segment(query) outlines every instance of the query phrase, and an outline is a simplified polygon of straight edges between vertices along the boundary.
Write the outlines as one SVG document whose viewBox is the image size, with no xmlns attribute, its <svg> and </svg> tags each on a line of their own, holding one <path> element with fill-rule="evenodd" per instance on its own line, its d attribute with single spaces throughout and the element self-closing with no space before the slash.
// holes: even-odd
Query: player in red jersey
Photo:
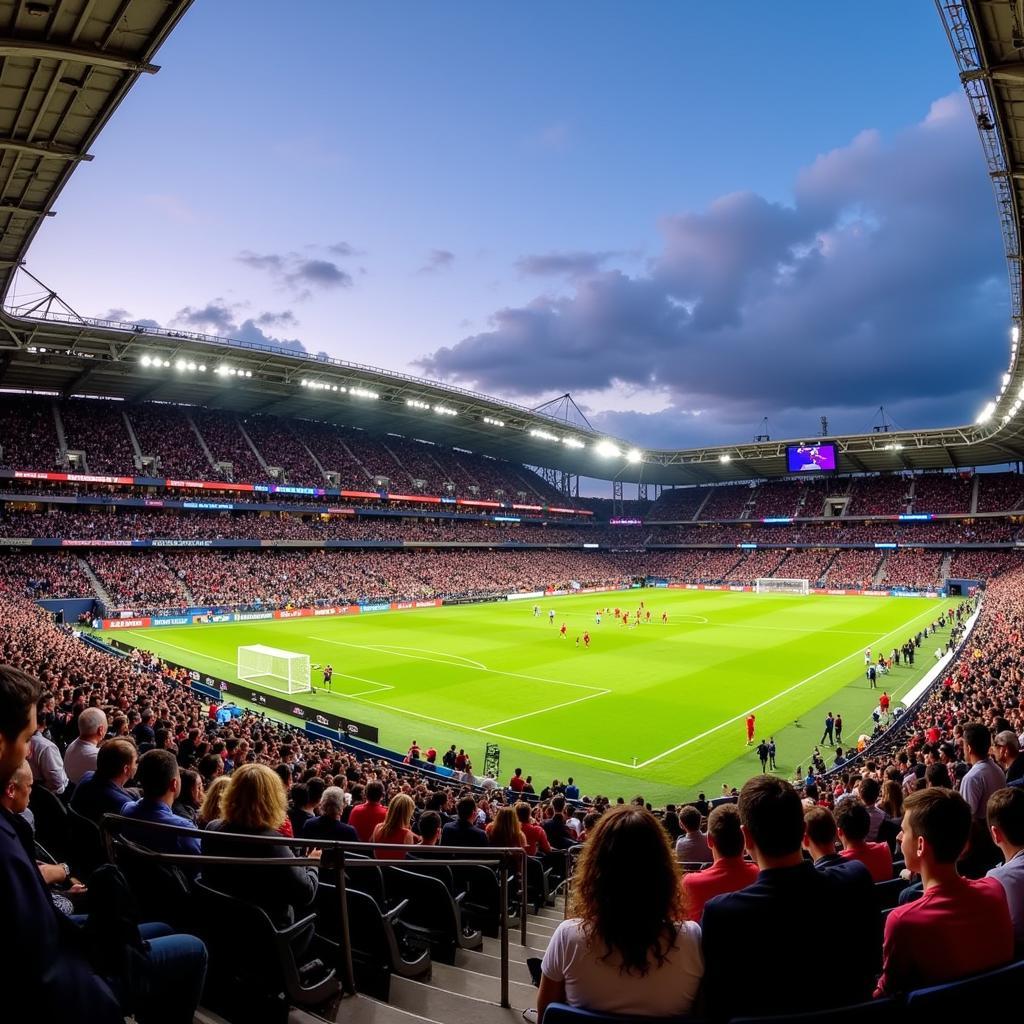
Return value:
<svg viewBox="0 0 1024 1024">
<path fill-rule="evenodd" d="M 755 716 L 752 711 L 746 718 L 747 746 L 751 745 L 754 737 L 755 729 Z"/>
<path fill-rule="evenodd" d="M 560 637 L 564 639 L 567 638 L 567 627 L 564 622 L 561 626 L 559 633 L 560 633 Z"/>
<path fill-rule="evenodd" d="M 650 623 L 651 619 L 651 612 L 650 610 L 646 610 L 645 615 L 645 621 L 649 623 Z"/>
<path fill-rule="evenodd" d="M 617 606 L 614 610 L 614 617 L 617 619 L 621 617 L 621 612 L 620 610 Z"/>
<path fill-rule="evenodd" d="M 589 632 L 585 631 L 583 635 L 583 640 L 585 647 L 589 648 L 590 641 L 590 637 Z"/>
</svg>

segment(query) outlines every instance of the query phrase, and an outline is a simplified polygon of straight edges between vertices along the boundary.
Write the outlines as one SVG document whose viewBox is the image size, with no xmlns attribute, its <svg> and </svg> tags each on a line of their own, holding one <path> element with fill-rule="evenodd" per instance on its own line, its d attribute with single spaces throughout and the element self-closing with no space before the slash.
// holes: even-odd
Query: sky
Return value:
<svg viewBox="0 0 1024 1024">
<path fill-rule="evenodd" d="M 907 429 L 971 421 L 996 388 L 1007 357 L 1010 309 L 992 188 L 933 0 L 860 0 L 855 8 L 812 0 L 707 4 L 646 0 L 539 3 L 308 0 L 295 6 L 260 0 L 198 0 L 155 58 L 162 71 L 139 81 L 72 178 L 29 252 L 28 268 L 80 313 L 271 342 L 449 381 L 532 406 L 570 391 L 595 427 L 640 446 L 667 447 L 749 441 L 766 427 L 773 438 L 815 434 L 825 414 L 834 433 L 866 431 L 883 419 Z"/>
</svg>

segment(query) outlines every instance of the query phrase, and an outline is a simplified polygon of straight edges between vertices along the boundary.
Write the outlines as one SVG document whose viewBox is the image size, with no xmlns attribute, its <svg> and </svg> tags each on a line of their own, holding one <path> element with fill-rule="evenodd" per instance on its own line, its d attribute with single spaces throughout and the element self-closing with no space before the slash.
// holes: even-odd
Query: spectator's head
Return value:
<svg viewBox="0 0 1024 1024">
<path fill-rule="evenodd" d="M 327 787 L 326 782 L 321 778 L 315 777 L 310 779 L 306 784 L 308 793 L 308 801 L 305 807 L 314 808 L 318 806 Z"/>
<path fill-rule="evenodd" d="M 993 742 L 995 757 L 999 764 L 1007 769 L 1014 761 L 1020 752 L 1020 745 L 1017 735 L 1010 728 L 996 734 Z"/>
<path fill-rule="evenodd" d="M 202 777 L 195 771 L 187 769 L 180 769 L 181 785 L 181 801 L 193 808 L 198 809 L 201 805 L 203 798 L 203 792 Z"/>
<path fill-rule="evenodd" d="M 804 813 L 805 827 L 804 845 L 810 852 L 815 859 L 834 854 L 837 837 L 837 825 L 832 813 L 826 808 L 815 806 L 806 809 Z M 854 802 L 847 800 L 843 803 Z"/>
<path fill-rule="evenodd" d="M 532 810 L 530 805 L 524 801 L 519 801 L 513 806 L 520 825 L 527 824 L 531 821 L 532 815 Z"/>
<path fill-rule="evenodd" d="M 1014 786 L 999 789 L 990 797 L 987 806 L 987 822 L 993 840 L 1003 853 L 1006 861 L 1014 857 L 1024 846 L 1024 788 Z"/>
<path fill-rule="evenodd" d="M 121 737 L 116 737 L 103 743 L 98 750 L 96 765 L 96 777 L 122 787 L 134 777 L 138 763 L 138 750 L 131 740 Z"/>
<path fill-rule="evenodd" d="M 694 807 L 688 804 L 680 811 L 678 815 L 680 823 L 687 833 L 693 833 L 699 831 L 701 820 L 701 813 Z"/>
<path fill-rule="evenodd" d="M 365 794 L 366 802 L 371 803 L 379 803 L 383 800 L 384 794 L 384 787 L 382 783 L 374 779 L 365 786 Z"/>
<path fill-rule="evenodd" d="M 743 855 L 744 843 L 739 815 L 735 804 L 723 804 L 713 809 L 708 818 L 708 827 L 707 840 L 713 854 L 714 859 L 739 857 Z"/>
<path fill-rule="evenodd" d="M 203 801 L 196 819 L 204 826 L 223 817 L 223 804 L 225 795 L 231 783 L 231 777 L 222 775 L 213 780 L 205 789 Z"/>
<path fill-rule="evenodd" d="M 343 790 L 336 786 L 331 786 L 324 789 L 319 804 L 319 811 L 320 815 L 339 821 L 345 809 L 345 795 Z"/>
<path fill-rule="evenodd" d="M 879 798 L 881 790 L 881 783 L 875 778 L 870 776 L 862 780 L 860 788 L 860 797 L 863 803 L 868 806 L 874 806 Z"/>
<path fill-rule="evenodd" d="M 309 801 L 309 793 L 306 785 L 301 783 L 297 783 L 291 787 L 289 795 L 290 803 L 293 808 L 301 809 L 305 807 Z"/>
<path fill-rule="evenodd" d="M 198 770 L 204 780 L 204 784 L 208 787 L 213 780 L 218 776 L 222 775 L 224 770 L 223 761 L 217 754 L 212 753 L 208 753 L 201 758 L 198 765 Z"/>
<path fill-rule="evenodd" d="M 665 963 L 676 939 L 676 922 L 684 917 L 680 903 L 679 869 L 665 831 L 655 817 L 643 808 L 623 805 L 610 810 L 599 819 L 589 834 L 577 867 L 571 898 L 571 915 L 582 919 L 584 932 L 598 948 L 620 956 L 625 972 L 644 976 L 652 966 L 659 967 Z M 637 885 L 637 865 L 643 865 L 643 885 Z"/>
<path fill-rule="evenodd" d="M 952 784 L 948 768 L 945 764 L 940 762 L 929 765 L 926 769 L 925 774 L 926 788 L 939 788 L 952 789 Z"/>
<path fill-rule="evenodd" d="M 88 742 L 98 746 L 107 733 L 108 726 L 106 714 L 99 708 L 90 707 L 83 710 L 78 719 L 78 728 L 79 738 L 84 742 Z"/>
<path fill-rule="evenodd" d="M 268 766 L 257 763 L 240 766 L 232 775 L 223 802 L 223 820 L 229 824 L 243 828 L 276 831 L 284 822 L 287 809 L 286 792 L 278 775 Z"/>
<path fill-rule="evenodd" d="M 26 760 L 15 769 L 14 773 L 7 782 L 6 786 L 0 793 L 0 805 L 13 814 L 21 814 L 28 806 L 33 782 L 32 769 Z"/>
<path fill-rule="evenodd" d="M 786 781 L 768 776 L 759 776 L 749 780 L 739 793 L 738 808 L 743 829 L 745 846 L 761 867 L 772 861 L 799 859 L 804 831 L 803 808 L 801 800 L 795 789 Z"/>
<path fill-rule="evenodd" d="M 441 819 L 439 814 L 435 811 L 426 811 L 419 817 L 419 832 L 424 845 L 436 845 L 441 829 Z"/>
<path fill-rule="evenodd" d="M 36 706 L 42 690 L 41 684 L 32 677 L 12 666 L 0 665 L 0 786 L 4 785 L 27 758 L 29 742 L 37 727 Z"/>
<path fill-rule="evenodd" d="M 490 827 L 489 840 L 492 846 L 521 848 L 523 844 L 523 837 L 517 813 L 513 807 L 503 807 L 498 810 L 493 823 Z"/>
<path fill-rule="evenodd" d="M 138 773 L 142 794 L 146 799 L 163 802 L 170 806 L 177 797 L 180 790 L 180 772 L 174 755 L 168 751 L 154 749 L 147 752 L 139 759 Z"/>
<path fill-rule="evenodd" d="M 391 798 L 387 807 L 387 811 L 380 834 L 389 838 L 410 827 L 415 807 L 414 801 L 407 794 L 399 793 Z"/>
<path fill-rule="evenodd" d="M 471 796 L 463 796 L 458 802 L 457 807 L 457 814 L 460 821 L 472 824 L 476 816 L 477 806 L 475 799 Z"/>
<path fill-rule="evenodd" d="M 566 807 L 565 797 L 559 794 L 553 797 L 551 801 L 551 807 L 554 814 L 563 814 Z"/>
<path fill-rule="evenodd" d="M 835 813 L 835 823 L 844 847 L 865 841 L 870 830 L 871 822 L 867 808 L 859 799 L 848 799 L 841 802 Z"/>
<path fill-rule="evenodd" d="M 987 758 L 991 747 L 991 735 L 987 726 L 978 722 L 973 722 L 964 727 L 964 743 L 966 759 L 972 764 Z"/>
<path fill-rule="evenodd" d="M 970 831 L 971 813 L 967 802 L 956 791 L 940 788 L 917 790 L 905 799 L 901 838 L 901 846 L 907 868 L 911 871 L 918 873 L 940 866 L 955 865 L 966 846 Z"/>
</svg>

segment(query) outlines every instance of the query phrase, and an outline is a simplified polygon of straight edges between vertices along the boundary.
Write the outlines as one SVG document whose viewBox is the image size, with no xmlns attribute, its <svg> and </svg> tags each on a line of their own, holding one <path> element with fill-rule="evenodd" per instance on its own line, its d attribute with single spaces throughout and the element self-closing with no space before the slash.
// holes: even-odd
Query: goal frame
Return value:
<svg viewBox="0 0 1024 1024">
<path fill-rule="evenodd" d="M 767 577 L 754 580 L 754 591 L 759 594 L 770 593 L 782 593 L 806 596 L 810 594 L 810 581 L 806 578 L 781 578 Z"/>
<path fill-rule="evenodd" d="M 240 681 L 287 694 L 310 692 L 312 688 L 309 655 L 257 644 L 238 646 L 236 654 L 237 675 Z"/>
</svg>

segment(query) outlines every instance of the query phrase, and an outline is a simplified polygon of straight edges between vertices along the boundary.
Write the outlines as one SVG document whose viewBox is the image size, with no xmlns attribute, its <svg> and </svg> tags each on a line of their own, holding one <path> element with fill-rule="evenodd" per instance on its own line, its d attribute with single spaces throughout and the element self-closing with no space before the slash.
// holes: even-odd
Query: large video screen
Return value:
<svg viewBox="0 0 1024 1024">
<path fill-rule="evenodd" d="M 831 443 L 807 443 L 805 444 L 787 446 L 787 465 L 789 473 L 811 473 L 832 472 L 836 470 L 836 446 Z"/>
</svg>

